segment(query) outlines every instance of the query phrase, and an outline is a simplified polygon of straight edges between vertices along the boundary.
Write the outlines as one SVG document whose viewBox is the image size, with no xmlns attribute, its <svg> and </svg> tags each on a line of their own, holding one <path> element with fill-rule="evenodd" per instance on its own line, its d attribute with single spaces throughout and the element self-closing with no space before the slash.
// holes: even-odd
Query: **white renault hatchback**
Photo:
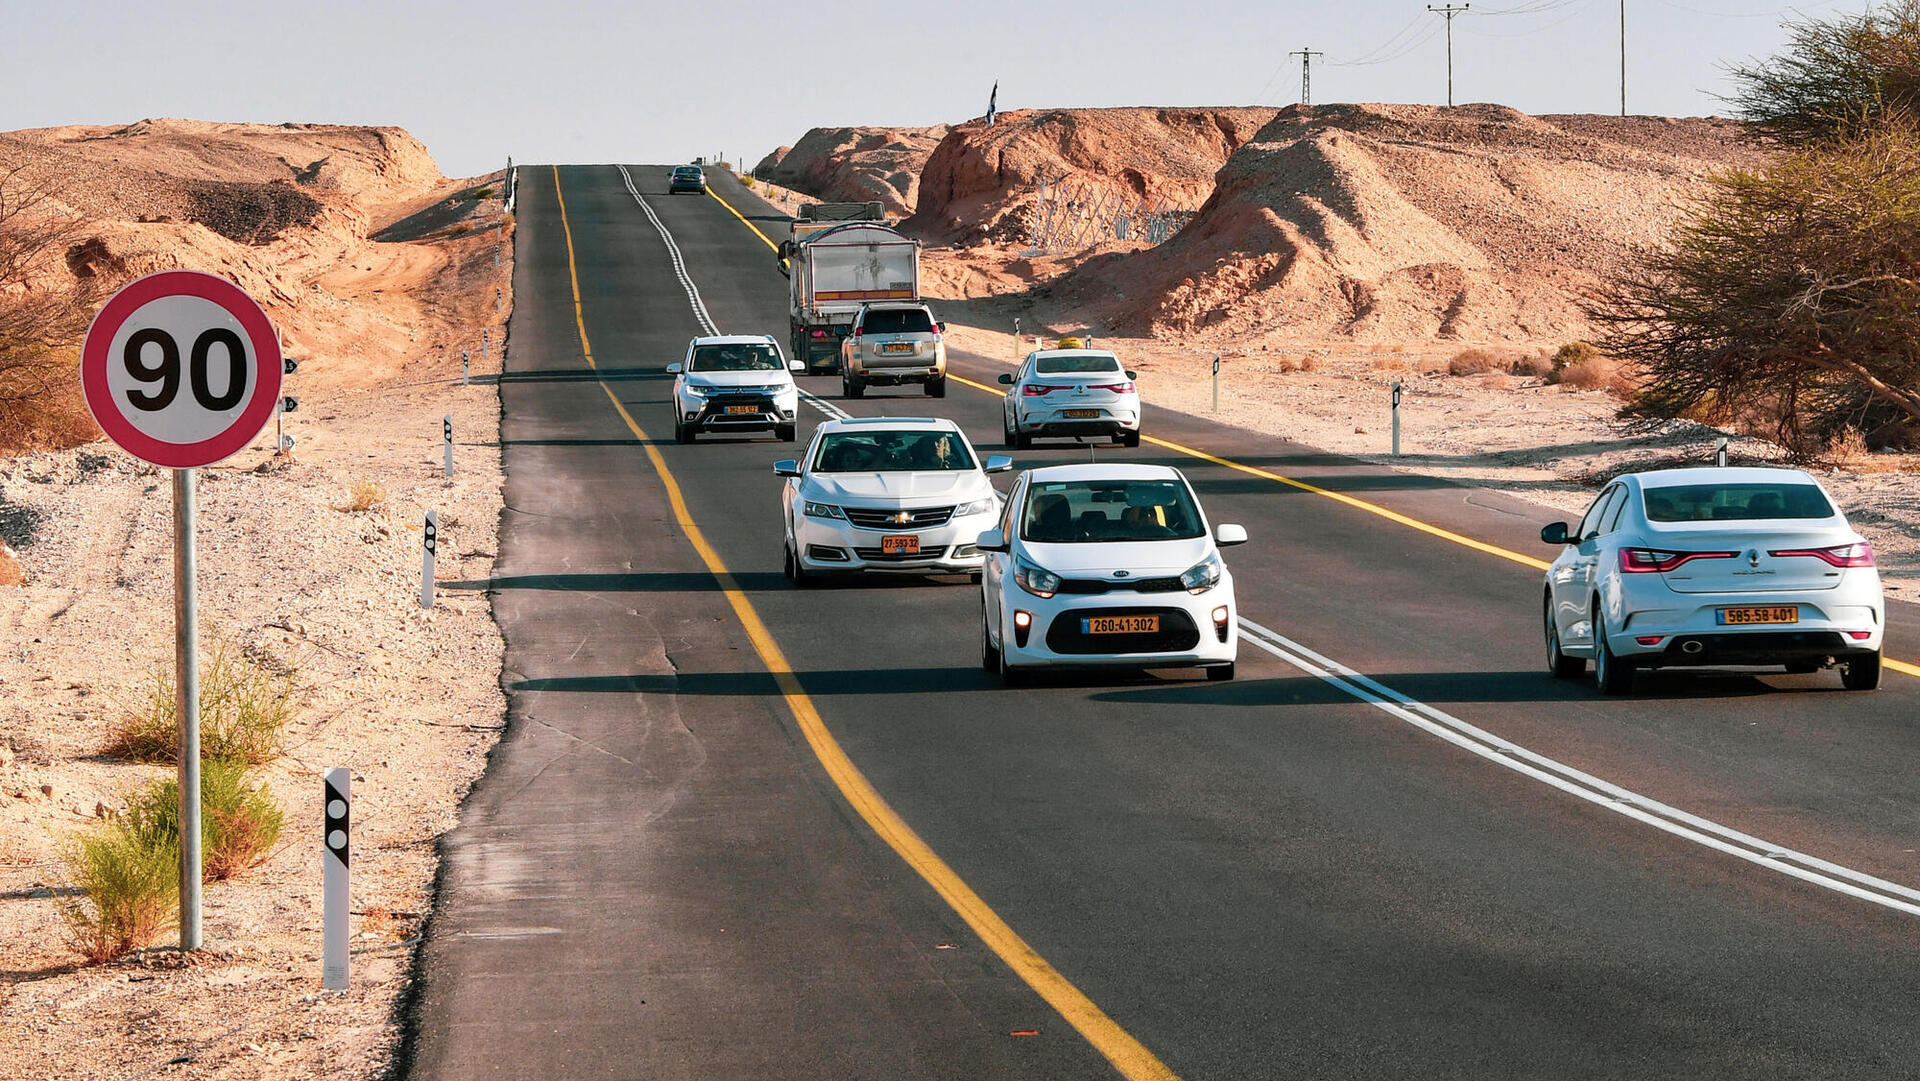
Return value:
<svg viewBox="0 0 1920 1081">
<path fill-rule="evenodd" d="M 1041 350 L 1030 354 L 1016 373 L 1001 374 L 998 382 L 1011 387 L 1003 402 L 1003 433 L 1007 447 L 1026 448 L 1036 436 L 1104 436 L 1130 447 L 1139 445 L 1141 433 L 1141 406 L 1133 372 L 1124 370 L 1114 352 L 1087 349 Z"/>
<path fill-rule="evenodd" d="M 791 372 L 804 370 L 804 363 L 785 360 L 772 336 L 731 335 L 702 337 L 691 340 L 683 361 L 668 365 L 665 371 L 676 376 L 673 390 L 674 432 L 678 443 L 692 443 L 700 432 L 733 434 L 769 431 L 788 443 L 795 440 L 798 391 Z"/>
<path fill-rule="evenodd" d="M 1002 501 L 986 475 L 1012 469 L 1011 459 L 995 455 L 982 464 L 957 424 L 948 419 L 880 418 L 833 420 L 818 427 L 803 459 L 775 462 L 775 473 L 787 479 L 782 496 L 786 575 L 799 586 L 816 585 L 827 573 L 856 571 L 925 574 L 965 573 L 977 578 L 983 561 L 974 540 L 998 519 Z"/>
<path fill-rule="evenodd" d="M 1233 679 L 1238 639 L 1233 583 L 1218 549 L 1246 541 L 1243 527 L 1226 523 L 1211 530 L 1185 477 L 1172 467 L 1119 464 L 1085 464 L 1035 469 L 1017 479 L 998 527 L 980 535 L 978 545 L 983 552 L 982 666 L 1011 686 L 1035 669 L 1049 667 L 1203 667 L 1211 680 Z"/>
<path fill-rule="evenodd" d="M 1763 468 L 1691 468 L 1622 475 L 1605 488 L 1576 527 L 1557 521 L 1541 531 L 1543 542 L 1565 546 L 1546 573 L 1543 606 L 1548 669 L 1558 678 L 1577 677 L 1593 659 L 1600 691 L 1612 695 L 1630 692 L 1635 670 L 1655 667 L 1784 665 L 1790 673 L 1835 666 L 1848 690 L 1873 690 L 1880 681 L 1885 604 L 1871 546 L 1850 525 L 1815 479 L 1801 470 Z"/>
</svg>

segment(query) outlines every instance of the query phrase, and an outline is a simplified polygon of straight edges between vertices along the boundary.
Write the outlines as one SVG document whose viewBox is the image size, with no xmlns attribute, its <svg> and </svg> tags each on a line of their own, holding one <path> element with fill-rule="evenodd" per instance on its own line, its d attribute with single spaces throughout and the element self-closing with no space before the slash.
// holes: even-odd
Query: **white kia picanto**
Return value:
<svg viewBox="0 0 1920 1081">
<path fill-rule="evenodd" d="M 1684 468 L 1623 475 L 1606 486 L 1575 528 L 1558 521 L 1541 530 L 1543 542 L 1565 546 L 1545 575 L 1543 618 L 1548 669 L 1558 678 L 1577 677 L 1593 659 L 1601 692 L 1627 694 L 1636 670 L 1656 667 L 1784 665 L 1790 673 L 1837 666 L 1846 689 L 1873 690 L 1880 681 L 1885 605 L 1871 545 L 1852 528 L 1816 479 L 1801 470 L 1766 468 Z"/>
<path fill-rule="evenodd" d="M 1019 476 L 997 527 L 978 536 L 983 562 L 982 666 L 1011 686 L 1034 669 L 1072 667 L 1202 667 L 1214 681 L 1234 678 L 1238 638 L 1232 580 L 1218 549 L 1246 541 L 1245 528 L 1227 523 L 1211 530 L 1184 475 L 1169 467 L 1117 464 L 1089 464 L 1040 468 Z"/>
</svg>

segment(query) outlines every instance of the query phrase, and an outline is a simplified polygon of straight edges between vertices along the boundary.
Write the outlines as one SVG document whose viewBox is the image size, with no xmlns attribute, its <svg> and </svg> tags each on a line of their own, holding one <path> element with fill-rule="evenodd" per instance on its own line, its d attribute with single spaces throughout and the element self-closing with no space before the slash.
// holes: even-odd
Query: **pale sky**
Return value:
<svg viewBox="0 0 1920 1081">
<path fill-rule="evenodd" d="M 1300 69 L 1289 50 L 1314 49 L 1313 100 L 1444 103 L 1446 63 L 1442 18 L 1410 0 L 1193 0 L 1150 3 L 1114 0 L 780 3 L 747 17 L 743 5 L 694 0 L 672 3 L 409 2 L 64 4 L 10 0 L 0 35 L 0 130 L 74 123 L 125 123 L 147 117 L 399 125 L 424 140 L 447 175 L 479 175 L 504 163 L 669 162 L 718 153 L 750 163 L 816 125 L 953 123 L 980 115 L 996 78 L 1001 109 L 1125 105 L 1284 105 L 1300 98 Z M 1529 112 L 1619 112 L 1620 0 L 1481 0 L 1454 20 L 1455 102 L 1497 102 Z M 1794 9 L 1815 16 L 1862 10 L 1863 0 L 1807 0 L 1789 9 L 1772 0 L 1625 0 L 1628 111 L 1669 115 L 1724 114 L 1725 63 L 1778 51 Z"/>
</svg>

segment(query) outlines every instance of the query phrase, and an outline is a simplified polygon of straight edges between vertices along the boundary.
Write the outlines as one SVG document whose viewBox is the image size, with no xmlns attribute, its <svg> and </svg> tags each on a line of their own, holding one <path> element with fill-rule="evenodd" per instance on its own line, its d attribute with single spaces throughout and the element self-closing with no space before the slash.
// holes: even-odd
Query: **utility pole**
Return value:
<svg viewBox="0 0 1920 1081">
<path fill-rule="evenodd" d="M 1446 20 L 1447 78 L 1447 104 L 1450 108 L 1453 104 L 1453 73 L 1451 31 L 1452 20 L 1457 14 L 1467 11 L 1470 7 L 1470 3 L 1456 6 L 1450 4 L 1442 7 L 1427 5 L 1427 11 L 1442 14 Z"/>
<path fill-rule="evenodd" d="M 1303 106 L 1312 106 L 1310 73 L 1311 57 L 1316 56 L 1324 56 L 1323 52 L 1314 51 L 1304 46 L 1301 50 L 1290 52 L 1289 56 L 1301 55 L 1303 62 L 1303 85 L 1301 101 Z"/>
<path fill-rule="evenodd" d="M 1627 116 L 1626 99 L 1626 45 L 1625 41 L 1626 25 L 1626 7 L 1625 0 L 1620 0 L 1620 77 L 1621 117 Z"/>
</svg>

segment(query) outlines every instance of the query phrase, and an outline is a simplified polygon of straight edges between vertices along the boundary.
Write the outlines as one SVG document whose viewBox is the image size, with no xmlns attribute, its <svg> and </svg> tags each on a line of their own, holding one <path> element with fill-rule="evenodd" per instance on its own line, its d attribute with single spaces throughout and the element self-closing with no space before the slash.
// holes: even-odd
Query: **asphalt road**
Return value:
<svg viewBox="0 0 1920 1081">
<path fill-rule="evenodd" d="M 760 618 L 821 722 L 885 802 L 1028 947 L 1173 1075 L 1185 1078 L 1878 1078 L 1920 1076 L 1912 990 L 1920 974 L 1920 917 L 1833 891 L 1708 847 L 1618 812 L 1636 801 L 1583 800 L 1458 745 L 1248 643 L 1230 685 L 1180 675 L 1064 680 L 1007 692 L 978 671 L 978 594 L 960 582 L 871 582 L 800 594 L 781 579 L 775 460 L 793 449 L 769 439 L 672 444 L 664 367 L 698 329 L 660 237 L 610 166 L 522 170 L 510 369 L 501 386 L 507 493 L 497 577 L 488 583 L 506 638 L 510 728 L 451 837 L 402 1059 L 421 1078 L 998 1078 L 1142 1076 L 1138 1060 L 1115 1065 L 879 835 L 822 761 L 722 584 Z M 1243 522 L 1254 540 L 1229 552 L 1243 615 L 1422 704 L 1632 792 L 1859 872 L 1917 885 L 1920 679 L 1890 672 L 1879 694 L 1843 694 L 1834 675 L 1650 679 L 1624 700 L 1546 676 L 1538 637 L 1539 572 L 1296 487 L 1159 446 L 1099 452 L 1186 469 L 1215 521 Z M 1149 410 L 1149 435 L 1373 503 L 1449 531 L 1541 558 L 1544 511 L 1521 501 L 1360 465 L 1201 420 Z M 764 243 L 714 198 L 664 195 L 664 167 L 632 167 L 721 329 L 784 336 L 785 286 Z M 840 406 L 853 414 L 951 415 L 984 447 L 999 442 L 999 399 L 955 383 L 944 401 L 885 389 Z M 689 541 L 649 453 L 659 455 L 728 579 L 723 584 Z M 1889 650 L 1911 661 L 1920 650 L 1920 617 L 1896 604 Z M 772 212 L 724 178 L 716 190 L 751 220 Z M 954 372 L 988 385 L 1004 364 L 956 356 Z M 1085 457 L 1061 444 L 1016 455 L 1021 467 Z M 803 387 L 834 398 L 838 378 L 807 378 Z M 614 401 L 656 442 L 644 447 Z M 822 415 L 803 408 L 801 441 Z"/>
</svg>

